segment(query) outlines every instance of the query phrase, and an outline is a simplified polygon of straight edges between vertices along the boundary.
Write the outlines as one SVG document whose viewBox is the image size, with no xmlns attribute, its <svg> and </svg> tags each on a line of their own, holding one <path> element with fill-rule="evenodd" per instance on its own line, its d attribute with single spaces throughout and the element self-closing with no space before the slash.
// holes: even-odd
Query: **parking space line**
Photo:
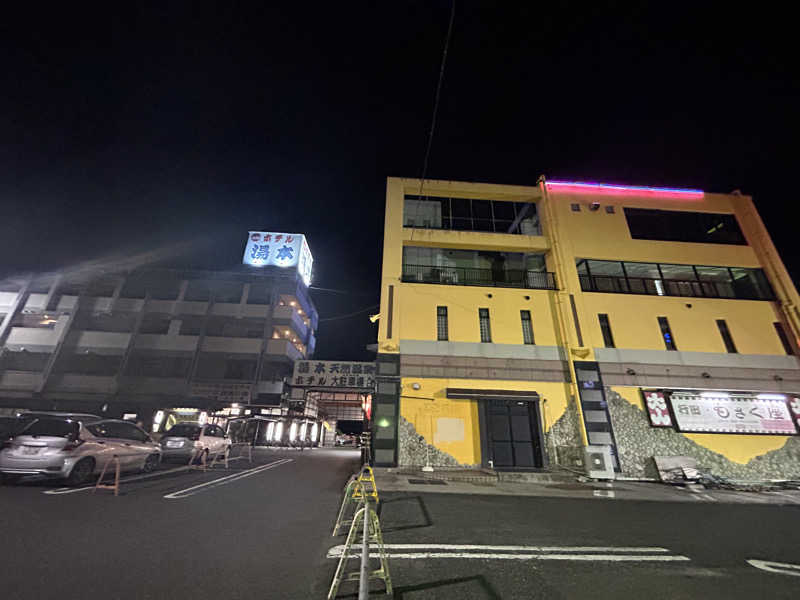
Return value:
<svg viewBox="0 0 800 600">
<path fill-rule="evenodd" d="M 474 545 L 436 544 L 384 544 L 384 548 L 388 550 L 416 550 L 420 549 L 431 550 L 451 550 L 470 551 L 474 550 L 510 552 L 549 553 L 559 552 L 564 553 L 573 553 L 577 552 L 584 553 L 596 552 L 601 553 L 668 553 L 669 549 L 660 547 L 609 547 L 587 546 L 527 546 L 505 545 Z M 338 545 L 331 548 L 328 552 L 329 556 L 343 551 L 344 545 Z"/>
<path fill-rule="evenodd" d="M 162 496 L 166 499 L 180 499 L 189 497 L 197 493 L 206 488 L 210 488 L 228 484 L 250 476 L 255 475 L 260 473 L 293 461 L 293 459 L 280 459 L 270 463 L 247 470 L 222 477 L 181 490 Z"/>
<path fill-rule="evenodd" d="M 424 552 L 420 553 L 387 553 L 387 559 L 423 559 L 444 558 L 469 559 L 518 560 L 549 560 L 572 561 L 621 562 L 664 562 L 691 561 L 689 557 L 678 555 L 618 555 L 588 554 L 584 555 L 576 554 L 518 554 L 484 553 L 432 552 Z M 360 557 L 360 552 L 352 552 L 351 557 Z"/>
<path fill-rule="evenodd" d="M 148 479 L 160 476 L 190 470 L 190 466 L 186 465 L 178 467 L 146 474 L 128 477 L 119 479 L 121 484 Z M 42 493 L 49 495 L 60 495 L 92 490 L 96 487 L 94 484 L 89 486 L 76 488 L 59 488 L 52 490 L 47 490 Z M 238 457 L 229 459 L 229 462 L 243 459 L 245 457 Z"/>
</svg>

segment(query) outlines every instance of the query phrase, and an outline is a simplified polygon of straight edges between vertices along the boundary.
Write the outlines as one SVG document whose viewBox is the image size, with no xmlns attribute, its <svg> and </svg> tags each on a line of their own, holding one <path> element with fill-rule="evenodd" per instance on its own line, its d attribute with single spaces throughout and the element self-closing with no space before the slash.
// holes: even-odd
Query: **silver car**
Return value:
<svg viewBox="0 0 800 600">
<path fill-rule="evenodd" d="M 193 457 L 199 459 L 203 453 L 208 461 L 215 456 L 224 456 L 230 449 L 231 441 L 221 427 L 212 424 L 200 425 L 199 423 L 183 422 L 174 425 L 170 430 L 166 431 L 160 441 L 164 460 L 175 460 L 186 461 Z"/>
<path fill-rule="evenodd" d="M 0 451 L 0 472 L 4 481 L 12 481 L 24 475 L 35 474 L 56 478 L 64 478 L 70 486 L 84 483 L 102 470 L 104 465 L 116 455 L 122 471 L 136 470 L 150 472 L 157 467 L 161 459 L 161 449 L 144 430 L 126 421 L 93 417 L 42 415 L 31 422 Z M 109 470 L 113 473 L 114 463 L 109 462 Z"/>
</svg>

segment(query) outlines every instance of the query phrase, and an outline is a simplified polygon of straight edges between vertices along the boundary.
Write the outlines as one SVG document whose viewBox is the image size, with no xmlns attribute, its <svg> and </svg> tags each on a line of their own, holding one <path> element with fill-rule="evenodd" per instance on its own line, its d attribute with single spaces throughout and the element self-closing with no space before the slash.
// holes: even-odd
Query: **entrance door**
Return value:
<svg viewBox="0 0 800 600">
<path fill-rule="evenodd" d="M 533 468 L 542 466 L 542 460 L 537 413 L 534 403 L 509 399 L 498 400 L 494 399 L 489 401 L 488 410 L 488 431 L 490 451 L 495 468 Z"/>
</svg>

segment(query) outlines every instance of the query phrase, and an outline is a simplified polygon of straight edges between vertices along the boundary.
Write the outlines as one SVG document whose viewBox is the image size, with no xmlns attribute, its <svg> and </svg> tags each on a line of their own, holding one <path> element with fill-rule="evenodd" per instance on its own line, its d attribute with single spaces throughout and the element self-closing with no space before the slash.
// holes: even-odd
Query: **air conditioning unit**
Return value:
<svg viewBox="0 0 800 600">
<path fill-rule="evenodd" d="M 611 447 L 607 445 L 590 445 L 584 448 L 584 461 L 586 468 L 588 477 L 595 479 L 605 479 L 612 480 L 615 478 L 614 465 L 611 453 Z"/>
</svg>

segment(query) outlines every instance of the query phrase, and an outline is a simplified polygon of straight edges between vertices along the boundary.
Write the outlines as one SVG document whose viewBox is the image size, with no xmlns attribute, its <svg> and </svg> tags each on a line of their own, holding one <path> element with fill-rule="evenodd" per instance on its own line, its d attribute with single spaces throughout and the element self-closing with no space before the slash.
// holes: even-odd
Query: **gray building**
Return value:
<svg viewBox="0 0 800 600">
<path fill-rule="evenodd" d="M 147 424 L 156 410 L 164 408 L 193 407 L 214 410 L 234 402 L 279 406 L 284 395 L 284 380 L 291 377 L 293 361 L 313 356 L 318 313 L 297 270 L 277 267 L 242 267 L 223 272 L 139 268 L 124 271 L 102 268 L 10 278 L 0 281 L 0 409 L 80 410 L 112 416 L 134 413 Z"/>
</svg>

